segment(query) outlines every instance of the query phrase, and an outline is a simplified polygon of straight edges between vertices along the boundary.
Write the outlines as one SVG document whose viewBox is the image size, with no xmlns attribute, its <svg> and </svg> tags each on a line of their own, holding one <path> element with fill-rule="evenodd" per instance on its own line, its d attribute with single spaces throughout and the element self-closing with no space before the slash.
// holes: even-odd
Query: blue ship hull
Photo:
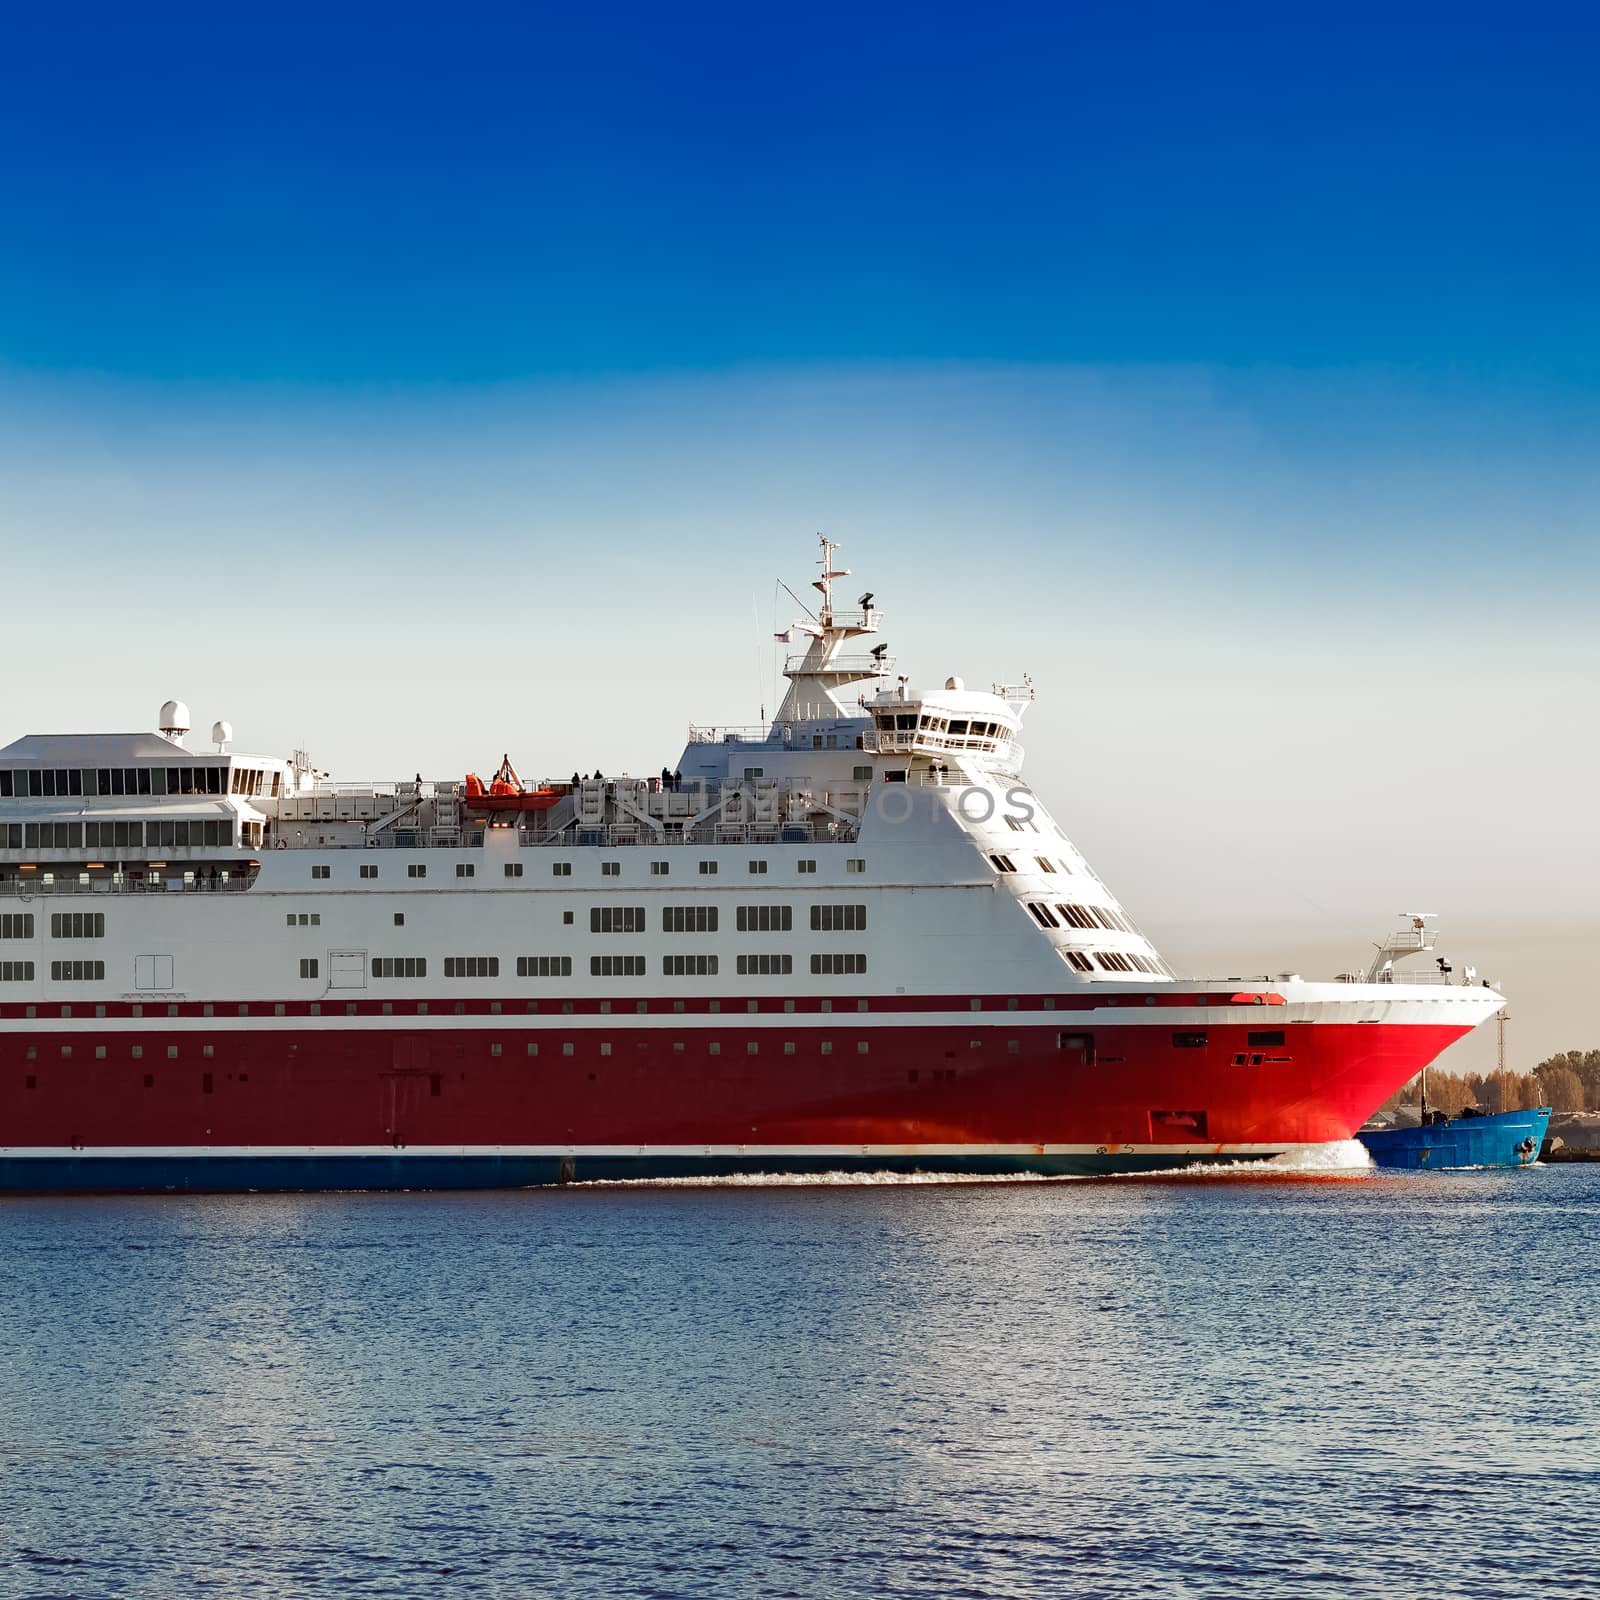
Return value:
<svg viewBox="0 0 1600 1600">
<path fill-rule="evenodd" d="M 1426 1126 L 1371 1131 L 1363 1130 L 1356 1135 L 1379 1166 L 1413 1169 L 1442 1169 L 1472 1167 L 1513 1167 L 1537 1161 L 1552 1111 L 1548 1106 L 1483 1116 L 1449 1119 Z"/>
</svg>

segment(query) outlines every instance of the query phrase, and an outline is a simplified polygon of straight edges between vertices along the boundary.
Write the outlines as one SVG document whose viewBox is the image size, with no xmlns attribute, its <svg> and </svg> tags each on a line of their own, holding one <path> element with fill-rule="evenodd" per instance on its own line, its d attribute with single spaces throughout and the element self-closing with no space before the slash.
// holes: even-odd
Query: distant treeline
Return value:
<svg viewBox="0 0 1600 1600">
<path fill-rule="evenodd" d="M 1557 1053 L 1527 1073 L 1510 1072 L 1469 1075 L 1434 1070 L 1427 1073 L 1427 1096 L 1429 1107 L 1453 1114 L 1470 1105 L 1491 1112 L 1547 1104 L 1557 1112 L 1600 1111 L 1600 1049 L 1587 1051 L 1575 1050 Z M 1421 1081 L 1413 1080 L 1383 1104 L 1382 1110 L 1391 1112 L 1401 1106 L 1418 1106 L 1421 1094 Z"/>
</svg>

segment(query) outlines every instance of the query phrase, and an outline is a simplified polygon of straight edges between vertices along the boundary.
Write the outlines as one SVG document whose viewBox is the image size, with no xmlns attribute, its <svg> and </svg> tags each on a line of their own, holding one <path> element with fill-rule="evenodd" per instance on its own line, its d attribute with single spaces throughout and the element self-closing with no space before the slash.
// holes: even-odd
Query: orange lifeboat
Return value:
<svg viewBox="0 0 1600 1600">
<path fill-rule="evenodd" d="M 500 813 L 511 812 L 538 812 L 551 808 L 561 797 L 560 792 L 548 787 L 526 788 L 506 755 L 486 790 L 477 773 L 467 773 L 465 780 L 465 804 L 472 810 Z"/>
</svg>

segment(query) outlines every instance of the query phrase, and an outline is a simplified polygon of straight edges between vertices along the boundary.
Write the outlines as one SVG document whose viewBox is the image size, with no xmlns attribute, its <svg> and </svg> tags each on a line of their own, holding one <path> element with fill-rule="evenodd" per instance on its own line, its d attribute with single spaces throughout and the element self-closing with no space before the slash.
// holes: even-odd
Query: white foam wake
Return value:
<svg viewBox="0 0 1600 1600">
<path fill-rule="evenodd" d="M 1355 1138 L 1321 1144 L 1303 1146 L 1263 1160 L 1243 1160 L 1221 1163 L 1198 1162 L 1191 1165 L 1162 1172 L 1126 1176 L 1158 1178 L 1183 1177 L 1251 1178 L 1268 1179 L 1288 1176 L 1353 1176 L 1372 1169 L 1373 1164 L 1365 1146 Z"/>
<path fill-rule="evenodd" d="M 719 1176 L 687 1176 L 622 1179 L 580 1180 L 567 1187 L 580 1188 L 639 1188 L 814 1187 L 818 1186 L 865 1187 L 906 1185 L 1039 1184 L 1082 1181 L 1082 1175 L 1063 1176 L 1026 1173 L 983 1174 L 967 1173 L 868 1171 L 838 1171 L 816 1173 L 748 1173 Z"/>
<path fill-rule="evenodd" d="M 579 1180 L 572 1188 L 872 1187 L 932 1185 L 1039 1184 L 1083 1182 L 1091 1175 L 1000 1174 L 837 1170 L 817 1173 L 749 1173 L 721 1175 Z M 1370 1169 L 1372 1164 L 1365 1148 L 1357 1139 L 1298 1148 L 1270 1158 L 1219 1163 L 1198 1162 L 1161 1171 L 1116 1174 L 1123 1179 L 1195 1178 L 1281 1178 L 1285 1176 L 1351 1176 Z"/>
</svg>

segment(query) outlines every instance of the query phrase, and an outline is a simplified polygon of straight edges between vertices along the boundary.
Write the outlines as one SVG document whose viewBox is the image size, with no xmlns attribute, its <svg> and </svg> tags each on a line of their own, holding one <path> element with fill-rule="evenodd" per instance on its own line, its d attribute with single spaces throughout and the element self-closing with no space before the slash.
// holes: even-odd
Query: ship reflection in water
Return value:
<svg viewBox="0 0 1600 1600">
<path fill-rule="evenodd" d="M 1562 1499 L 1560 1535 L 1536 1551 L 1541 1594 L 1591 1596 L 1600 1501 L 1562 1490 L 1600 1472 L 1600 1400 L 1588 1374 L 1587 1286 L 1571 1265 L 1591 1248 L 1600 1172 L 1585 1168 L 1397 1176 L 1346 1165 L 1347 1154 L 1316 1171 L 1089 1181 L 605 1187 L 481 1195 L 19 1199 L 6 1202 L 0 1240 L 0 1432 L 6 1457 L 0 1593 L 102 1596 L 241 1595 L 938 1595 L 1435 1593 L 1443 1549 L 1456 1593 L 1511 1593 L 1507 1557 Z"/>
</svg>

